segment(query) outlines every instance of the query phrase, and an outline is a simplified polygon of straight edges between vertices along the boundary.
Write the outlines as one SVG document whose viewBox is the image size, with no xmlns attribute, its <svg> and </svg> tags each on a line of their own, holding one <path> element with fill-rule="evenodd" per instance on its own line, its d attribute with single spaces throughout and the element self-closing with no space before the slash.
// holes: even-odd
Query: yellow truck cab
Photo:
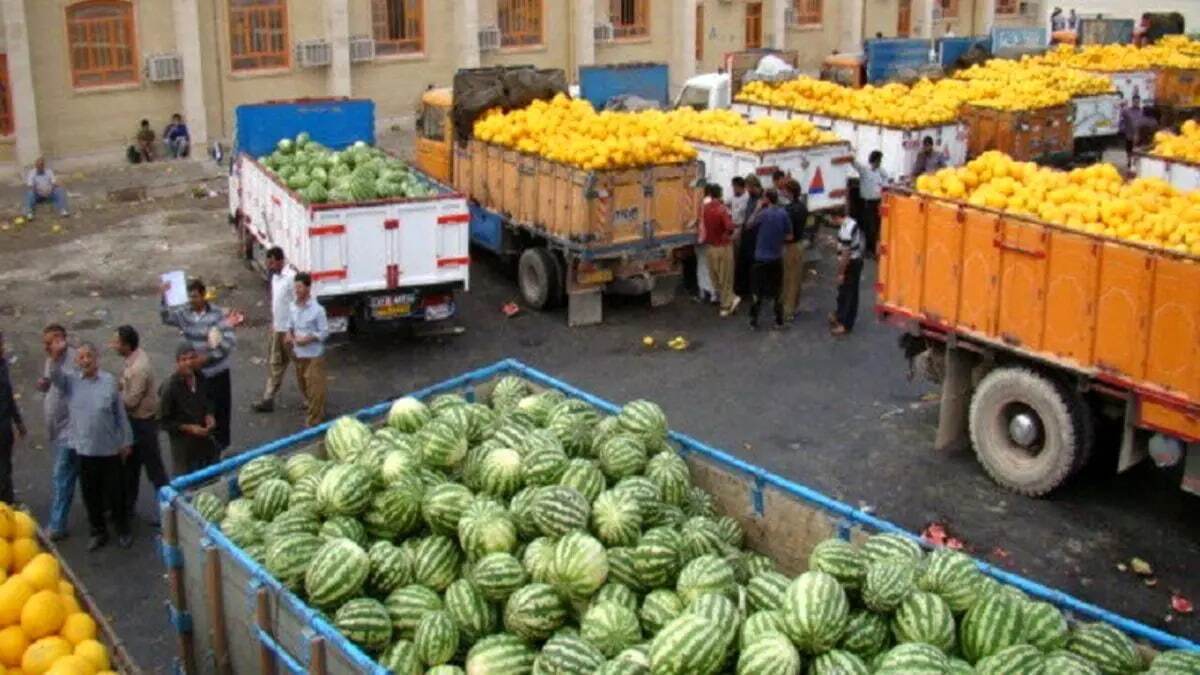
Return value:
<svg viewBox="0 0 1200 675">
<path fill-rule="evenodd" d="M 421 170 L 446 184 L 452 183 L 452 140 L 453 132 L 449 113 L 452 102 L 451 88 L 436 88 L 425 91 L 421 99 L 421 105 L 417 120 L 415 154 L 416 164 Z"/>
</svg>

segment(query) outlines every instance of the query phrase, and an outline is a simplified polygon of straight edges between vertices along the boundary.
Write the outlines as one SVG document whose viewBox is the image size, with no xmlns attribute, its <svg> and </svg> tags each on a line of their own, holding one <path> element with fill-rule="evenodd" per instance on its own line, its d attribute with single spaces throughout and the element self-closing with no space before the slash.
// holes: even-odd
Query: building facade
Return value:
<svg viewBox="0 0 1200 675">
<path fill-rule="evenodd" d="M 159 133 L 174 112 L 184 115 L 196 147 L 232 137 L 234 109 L 240 104 L 307 97 L 350 96 L 375 99 L 379 125 L 408 124 L 427 85 L 448 85 L 457 68 L 509 64 L 564 68 L 572 80 L 580 64 L 649 61 L 668 63 L 675 88 L 694 73 L 717 69 L 724 53 L 750 47 L 796 48 L 813 71 L 831 51 L 858 51 L 865 35 L 942 35 L 948 26 L 959 35 L 983 32 L 1030 3 L 1016 0 L 35 0 L 0 0 L 3 25 L 0 49 L 0 164 L 12 169 L 28 166 L 41 154 L 58 161 L 116 161 L 132 142 L 137 123 L 145 117 Z"/>
</svg>

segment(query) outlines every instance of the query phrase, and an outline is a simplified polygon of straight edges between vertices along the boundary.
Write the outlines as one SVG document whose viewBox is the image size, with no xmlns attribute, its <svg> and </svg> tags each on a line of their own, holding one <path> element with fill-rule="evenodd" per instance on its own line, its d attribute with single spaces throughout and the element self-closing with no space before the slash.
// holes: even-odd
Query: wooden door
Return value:
<svg viewBox="0 0 1200 675">
<path fill-rule="evenodd" d="M 911 32 L 912 0 L 900 0 L 898 10 L 897 37 L 909 37 Z"/>
<path fill-rule="evenodd" d="M 705 28 L 704 25 L 704 8 L 703 4 L 696 5 L 695 32 L 695 58 L 698 64 L 703 61 Z"/>
<path fill-rule="evenodd" d="M 758 49 L 762 47 L 763 11 L 763 2 L 749 2 L 746 4 L 745 17 L 745 49 Z"/>
</svg>

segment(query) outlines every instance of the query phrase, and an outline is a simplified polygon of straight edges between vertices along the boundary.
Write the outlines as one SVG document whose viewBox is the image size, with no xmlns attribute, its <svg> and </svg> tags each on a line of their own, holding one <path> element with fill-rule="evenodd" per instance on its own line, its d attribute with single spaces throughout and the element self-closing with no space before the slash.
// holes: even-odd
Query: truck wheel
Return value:
<svg viewBox="0 0 1200 675">
<path fill-rule="evenodd" d="M 560 296 L 561 281 L 558 267 L 550 251 L 540 247 L 527 249 L 522 253 L 518 263 L 518 285 L 524 302 L 533 308 L 540 310 L 552 307 L 556 298 Z"/>
<path fill-rule="evenodd" d="M 1077 416 L 1072 410 L 1072 399 L 1055 383 L 1029 369 L 1006 367 L 995 369 L 982 379 L 972 397 L 969 415 L 971 441 L 979 461 L 987 473 L 1001 486 L 1018 493 L 1034 497 L 1045 495 L 1063 483 L 1076 467 L 1082 438 Z"/>
<path fill-rule="evenodd" d="M 1076 430 L 1078 451 L 1076 455 L 1072 473 L 1078 473 L 1086 467 L 1091 458 L 1095 441 L 1095 421 L 1091 407 L 1083 394 L 1075 389 L 1064 386 L 1064 395 L 1069 403 Z"/>
</svg>

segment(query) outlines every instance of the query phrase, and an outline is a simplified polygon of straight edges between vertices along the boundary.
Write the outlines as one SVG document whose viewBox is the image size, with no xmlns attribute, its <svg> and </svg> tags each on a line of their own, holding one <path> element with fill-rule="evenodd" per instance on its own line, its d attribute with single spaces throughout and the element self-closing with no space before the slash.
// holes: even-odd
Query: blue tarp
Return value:
<svg viewBox="0 0 1200 675">
<path fill-rule="evenodd" d="M 887 80 L 905 71 L 917 70 L 929 64 L 929 54 L 932 44 L 930 40 L 902 38 L 898 39 L 871 39 L 865 43 L 866 63 L 866 78 L 871 84 Z"/>
<path fill-rule="evenodd" d="M 669 81 L 668 66 L 664 64 L 648 63 L 633 63 L 607 66 L 580 66 L 580 96 L 588 101 L 598 110 L 602 110 L 611 98 L 623 95 L 632 95 L 658 103 L 665 109 L 669 103 Z"/>
<path fill-rule="evenodd" d="M 338 151 L 358 141 L 375 144 L 375 105 L 373 101 L 360 99 L 332 99 L 240 105 L 235 112 L 235 137 L 234 154 L 243 151 L 257 157 L 273 152 L 279 140 L 293 137 L 302 132 L 308 132 L 313 140 Z"/>
<path fill-rule="evenodd" d="M 938 57 L 940 65 L 944 68 L 951 67 L 965 54 L 977 45 L 986 50 L 990 50 L 990 36 L 969 36 L 967 37 L 950 37 L 942 38 L 937 41 L 938 47 Z"/>
</svg>

